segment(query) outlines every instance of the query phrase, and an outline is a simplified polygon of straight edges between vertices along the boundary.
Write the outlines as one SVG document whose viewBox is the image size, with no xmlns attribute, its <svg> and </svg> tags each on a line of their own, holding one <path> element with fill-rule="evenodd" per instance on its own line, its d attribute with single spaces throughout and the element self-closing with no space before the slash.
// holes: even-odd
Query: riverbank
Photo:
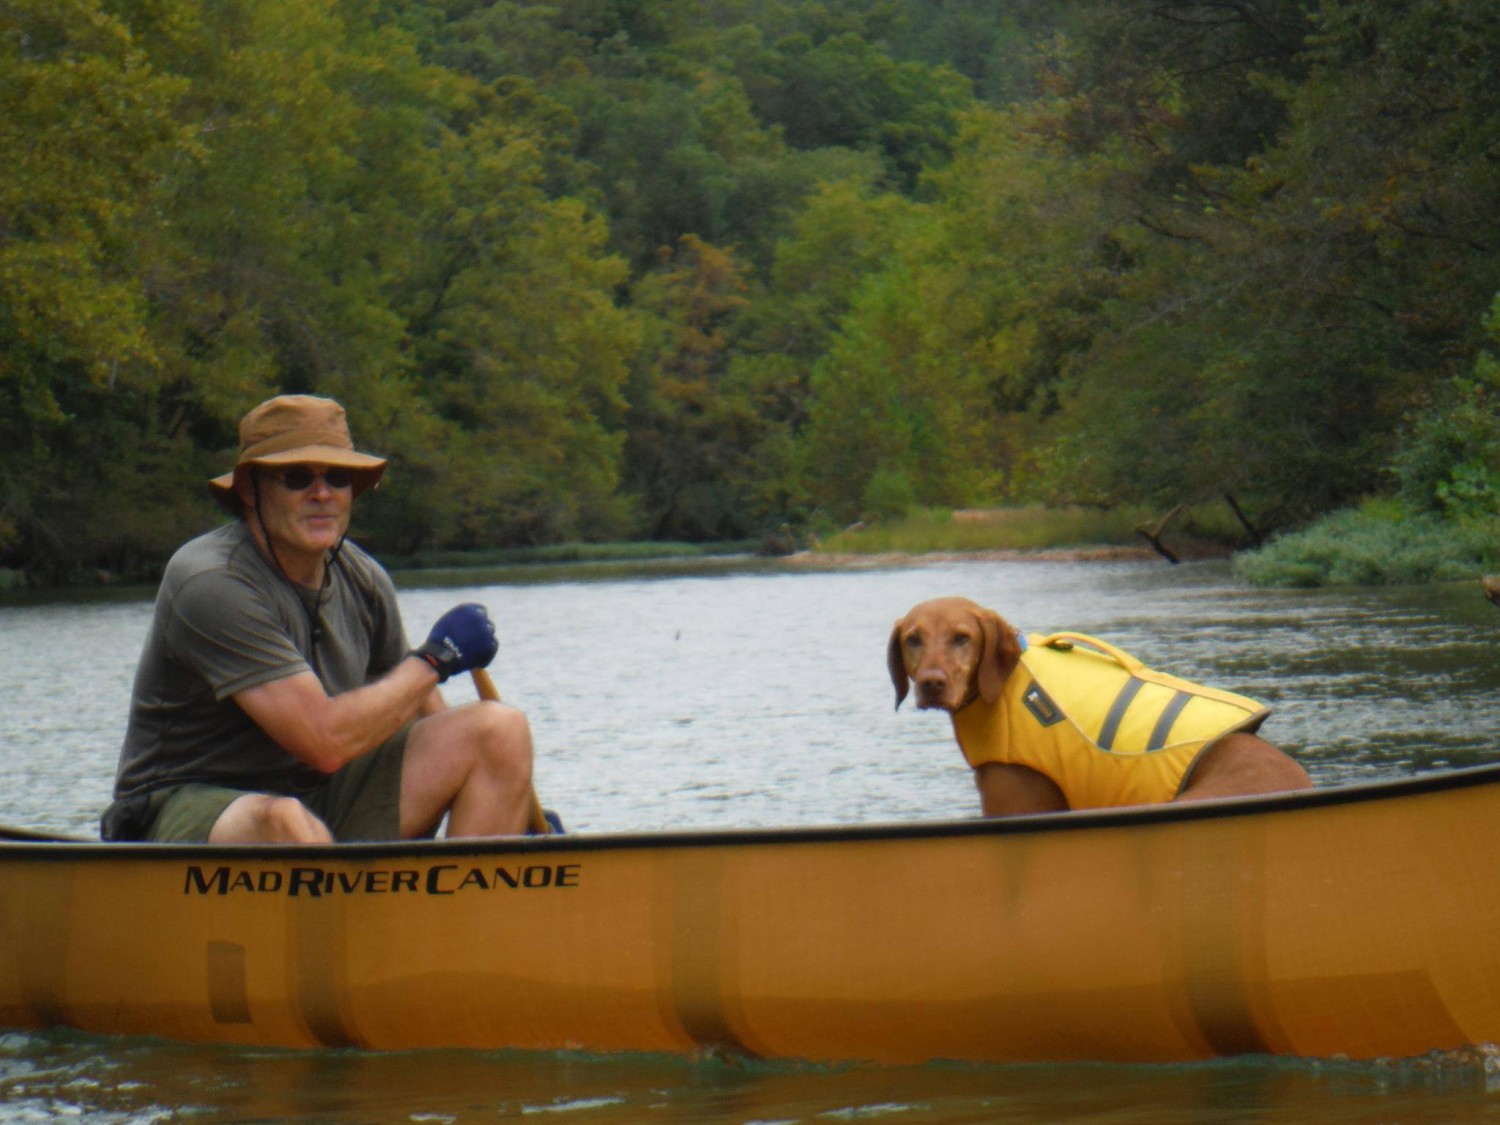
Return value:
<svg viewBox="0 0 1500 1125">
<path fill-rule="evenodd" d="M 1054 561 L 1085 561 L 1159 557 L 1170 562 L 1230 557 L 1245 537 L 1246 530 L 1232 522 L 1227 511 L 1181 507 L 1165 513 L 1135 507 L 1104 510 L 1075 507 L 1055 508 L 1034 505 L 975 509 L 927 509 L 893 520 L 855 524 L 807 544 L 815 556 L 849 562 L 867 556 L 909 558 L 939 556 L 1012 559 L 1036 558 Z"/>
<path fill-rule="evenodd" d="M 808 565 L 857 565 L 874 557 L 888 562 L 920 558 L 1027 558 L 1068 561 L 1162 558 L 1169 562 L 1230 558 L 1236 577 L 1256 587 L 1370 587 L 1478 580 L 1500 569 L 1500 519 L 1445 519 L 1432 514 L 1411 512 L 1392 500 L 1371 500 L 1357 507 L 1334 512 L 1305 527 L 1265 537 L 1238 520 L 1239 512 L 1226 505 L 1174 510 L 1158 517 L 1137 509 L 1112 510 L 1025 508 L 921 512 L 890 523 L 851 526 L 817 544 Z"/>
<path fill-rule="evenodd" d="M 966 561 L 1042 562 L 1047 563 L 1133 561 L 1163 561 L 1151 548 L 1111 545 L 1062 548 L 997 548 L 968 550 L 904 552 L 900 551 L 874 552 L 845 552 L 822 550 L 801 551 L 785 557 L 787 565 L 809 568 L 846 569 Z M 1225 553 L 1196 555 L 1195 558 L 1226 557 Z"/>
<path fill-rule="evenodd" d="M 760 539 L 704 543 L 652 541 L 556 544 L 536 547 L 377 554 L 403 585 L 460 585 L 480 581 L 543 583 L 557 580 L 723 573 L 747 570 L 869 568 L 965 560 L 1063 562 L 1231 560 L 1237 577 L 1255 586 L 1286 587 L 1407 585 L 1477 579 L 1500 571 L 1500 522 L 1459 522 L 1406 513 L 1388 503 L 1374 502 L 1330 515 L 1308 527 L 1270 538 L 1264 546 L 1248 547 L 1251 532 L 1223 504 L 1158 513 L 1138 508 L 1104 510 L 1032 506 L 976 509 L 924 509 L 895 520 L 861 522 L 823 534 L 785 527 Z M 98 574 L 96 581 L 51 587 L 34 586 L 19 572 L 0 570 L 0 603 L 24 602 L 57 594 L 111 598 L 133 588 L 155 588 L 157 577 Z"/>
<path fill-rule="evenodd" d="M 568 544 L 531 549 L 432 553 L 407 559 L 382 557 L 399 582 L 410 584 L 465 583 L 479 577 L 505 582 L 544 582 L 563 577 L 605 579 L 633 574 L 671 576 L 753 570 L 869 569 L 955 561 L 997 561 L 1076 562 L 1225 559 L 1233 553 L 1231 529 L 1224 525 L 1205 532 L 1203 522 L 1192 517 L 1152 520 L 1141 510 L 1025 507 L 917 511 L 899 519 L 858 523 L 825 535 L 785 527 L 759 540 L 708 544 L 657 542 L 600 544 Z"/>
<path fill-rule="evenodd" d="M 1500 567 L 1500 519 L 1446 519 L 1430 514 L 1414 514 L 1388 501 L 1374 501 L 1331 514 L 1307 527 L 1279 537 L 1258 550 L 1235 557 L 1235 574 L 1245 581 L 1260 587 L 1361 587 L 1426 584 L 1480 579 Z"/>
</svg>

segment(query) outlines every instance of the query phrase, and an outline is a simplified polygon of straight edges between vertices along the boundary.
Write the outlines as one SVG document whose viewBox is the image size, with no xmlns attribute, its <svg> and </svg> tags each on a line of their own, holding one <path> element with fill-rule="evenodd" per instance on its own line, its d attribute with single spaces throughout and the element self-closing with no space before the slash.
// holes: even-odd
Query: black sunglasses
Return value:
<svg viewBox="0 0 1500 1125">
<path fill-rule="evenodd" d="M 331 468 L 319 473 L 305 466 L 295 465 L 282 470 L 277 479 L 284 489 L 291 492 L 302 492 L 311 487 L 316 480 L 323 479 L 331 490 L 340 490 L 349 488 L 353 485 L 354 473 L 347 469 Z"/>
</svg>

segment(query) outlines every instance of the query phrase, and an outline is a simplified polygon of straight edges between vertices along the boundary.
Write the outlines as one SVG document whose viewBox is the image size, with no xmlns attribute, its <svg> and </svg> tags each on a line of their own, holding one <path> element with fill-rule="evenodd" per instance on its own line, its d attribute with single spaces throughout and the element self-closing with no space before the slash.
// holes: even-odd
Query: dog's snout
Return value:
<svg viewBox="0 0 1500 1125">
<path fill-rule="evenodd" d="M 948 690 L 949 678 L 945 670 L 934 667 L 920 669 L 915 679 L 916 691 L 916 701 L 919 709 L 928 709 L 942 706 Z"/>
</svg>

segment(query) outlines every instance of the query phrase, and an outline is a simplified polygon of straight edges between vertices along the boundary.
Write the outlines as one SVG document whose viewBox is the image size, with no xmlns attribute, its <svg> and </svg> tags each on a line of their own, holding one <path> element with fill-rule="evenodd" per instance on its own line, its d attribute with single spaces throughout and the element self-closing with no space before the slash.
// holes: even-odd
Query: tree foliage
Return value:
<svg viewBox="0 0 1500 1125">
<path fill-rule="evenodd" d="M 42 580 L 153 569 L 180 539 L 219 518 L 202 485 L 231 458 L 238 416 L 280 390 L 331 394 L 347 403 L 359 443 L 393 458 L 386 485 L 360 505 L 358 533 L 379 551 L 499 546 L 636 536 L 723 538 L 936 505 L 1041 499 L 1102 504 L 1237 496 L 1262 527 L 1291 524 L 1383 490 L 1450 515 L 1486 514 L 1495 496 L 1492 302 L 1500 287 L 1500 9 L 1479 0 L 1245 0 L 1098 0 L 928 3 L 919 0 L 226 0 L 10 0 L 0 8 L 0 561 Z"/>
</svg>

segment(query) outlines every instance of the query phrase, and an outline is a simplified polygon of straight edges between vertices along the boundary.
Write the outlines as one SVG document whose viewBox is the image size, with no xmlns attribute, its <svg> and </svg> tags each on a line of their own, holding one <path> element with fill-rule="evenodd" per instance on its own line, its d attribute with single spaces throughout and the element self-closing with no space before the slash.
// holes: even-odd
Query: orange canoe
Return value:
<svg viewBox="0 0 1500 1125">
<path fill-rule="evenodd" d="M 1030 818 L 772 830 L 593 835 L 277 849 L 93 844 L 6 831 L 0 846 L 0 1025 L 273 1046 L 444 1047 L 683 1051 L 717 1047 L 757 1056 L 831 1060 L 1191 1060 L 1250 1051 L 1309 1056 L 1408 1056 L 1500 1040 L 1500 765 L 1403 780 L 1260 799 Z"/>
</svg>

